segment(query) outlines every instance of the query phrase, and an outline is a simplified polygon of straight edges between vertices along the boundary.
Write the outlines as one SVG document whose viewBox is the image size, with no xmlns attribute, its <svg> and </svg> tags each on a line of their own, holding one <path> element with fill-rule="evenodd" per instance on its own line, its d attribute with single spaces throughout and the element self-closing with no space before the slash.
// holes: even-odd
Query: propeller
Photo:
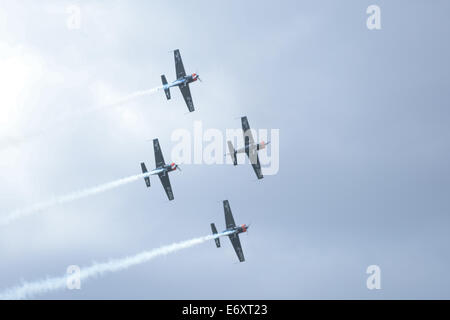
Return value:
<svg viewBox="0 0 450 320">
<path fill-rule="evenodd" d="M 178 164 L 177 164 L 173 162 L 170 164 L 170 171 L 174 171 L 172 170 L 179 169 L 177 170 L 182 171 Z"/>
<path fill-rule="evenodd" d="M 197 76 L 197 78 L 201 83 L 202 81 L 202 80 L 199 76 L 198 70 L 195 71 L 197 72 L 195 72 Z"/>
<path fill-rule="evenodd" d="M 249 233 L 249 230 L 250 222 L 247 226 L 246 224 L 246 230 L 245 231 L 248 237 Z"/>
</svg>

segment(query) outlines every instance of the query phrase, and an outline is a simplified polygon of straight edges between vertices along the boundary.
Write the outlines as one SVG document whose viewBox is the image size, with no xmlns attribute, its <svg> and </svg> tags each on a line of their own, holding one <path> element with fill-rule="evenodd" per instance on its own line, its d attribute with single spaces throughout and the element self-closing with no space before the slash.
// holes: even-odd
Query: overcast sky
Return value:
<svg viewBox="0 0 450 320">
<path fill-rule="evenodd" d="M 237 224 L 252 223 L 249 235 L 240 235 L 246 261 L 240 264 L 227 238 L 220 249 L 216 249 L 213 241 L 113 274 L 83 282 L 81 290 L 63 290 L 36 297 L 47 299 L 177 299 L 450 298 L 448 269 L 450 262 L 450 150 L 449 71 L 450 5 L 448 1 L 133 1 L 0 1 L 0 214 L 77 190 L 139 173 L 141 160 L 150 168 L 155 167 L 151 139 L 158 137 L 167 162 L 174 144 L 170 135 L 177 129 L 193 130 L 194 121 L 202 121 L 203 128 L 240 128 L 240 117 L 246 115 L 252 128 L 280 129 L 280 172 L 258 181 L 249 165 L 183 165 L 183 171 L 170 174 L 175 200 L 169 202 L 157 179 L 153 177 L 151 189 L 138 181 L 104 193 L 50 209 L 14 222 L 0 230 L 0 291 L 20 283 L 64 274 L 68 265 L 86 266 L 210 233 L 211 221 L 224 230 L 222 200 L 228 199 Z M 75 118 L 71 115 L 137 91 L 159 86 L 161 73 L 175 80 L 172 49 L 180 49 L 187 73 L 198 72 L 204 81 L 190 85 L 196 111 L 189 114 L 179 91 L 172 88 L 172 100 L 167 101 L 163 93 L 138 98 L 119 107 L 104 108 Z M 368 30 L 366 8 L 373 3 L 381 7 L 381 30 Z M 367 290 L 367 266 L 378 265 L 381 269 L 381 290 Z M 71 4 L 81 8 L 80 29 L 69 29 L 67 23 Z"/>
</svg>

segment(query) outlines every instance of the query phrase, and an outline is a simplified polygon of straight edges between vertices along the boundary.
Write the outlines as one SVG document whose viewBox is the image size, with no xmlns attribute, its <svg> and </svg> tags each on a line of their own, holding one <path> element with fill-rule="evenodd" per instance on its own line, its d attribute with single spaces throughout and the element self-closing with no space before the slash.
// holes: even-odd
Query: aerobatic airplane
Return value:
<svg viewBox="0 0 450 320">
<path fill-rule="evenodd" d="M 231 210 L 228 200 L 224 200 L 223 202 L 225 218 L 226 228 L 223 232 L 232 232 L 228 236 L 231 242 L 240 262 L 245 261 L 244 255 L 242 249 L 239 237 L 240 233 L 246 232 L 249 227 L 249 225 L 244 224 L 240 226 L 236 226 Z M 214 223 L 211 223 L 212 234 L 216 234 L 218 233 Z M 217 248 L 221 247 L 220 246 L 220 238 L 214 238 Z"/>
<path fill-rule="evenodd" d="M 261 169 L 261 167 L 258 155 L 258 150 L 264 149 L 270 142 L 266 142 L 262 141 L 261 143 L 255 144 L 248 121 L 246 116 L 241 118 L 244 140 L 244 147 L 239 149 L 235 150 L 231 141 L 227 141 L 230 156 L 231 156 L 234 166 L 238 165 L 237 164 L 237 153 L 246 153 L 251 163 L 256 175 L 258 179 L 262 179 L 263 175 Z"/>
<path fill-rule="evenodd" d="M 186 75 L 180 53 L 178 49 L 174 50 L 174 54 L 176 73 L 176 80 L 169 84 L 168 83 L 165 75 L 161 75 L 163 87 L 168 101 L 171 97 L 170 92 L 170 88 L 177 86 L 179 87 L 185 101 L 189 110 L 189 112 L 193 112 L 195 110 L 189 87 L 189 83 L 191 83 L 197 80 L 201 80 L 196 73 Z"/>
<path fill-rule="evenodd" d="M 169 178 L 169 172 L 173 171 L 177 169 L 181 171 L 178 165 L 174 163 L 169 164 L 165 164 L 165 163 L 159 143 L 158 139 L 154 139 L 153 142 L 156 168 L 149 172 L 148 172 L 144 162 L 141 163 L 141 168 L 143 173 L 148 173 L 148 176 L 144 177 L 145 182 L 147 187 L 150 187 L 150 180 L 149 175 L 158 175 L 169 200 L 173 200 L 174 198 Z"/>
</svg>

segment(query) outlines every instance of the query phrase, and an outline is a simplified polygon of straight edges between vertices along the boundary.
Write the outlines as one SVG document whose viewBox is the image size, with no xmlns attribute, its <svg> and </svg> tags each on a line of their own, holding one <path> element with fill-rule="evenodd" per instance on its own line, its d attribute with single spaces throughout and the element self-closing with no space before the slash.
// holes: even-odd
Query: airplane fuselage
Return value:
<svg viewBox="0 0 450 320">
<path fill-rule="evenodd" d="M 249 144 L 244 147 L 242 147 L 238 149 L 236 149 L 236 153 L 244 153 L 248 151 L 246 150 L 254 150 L 252 149 L 260 150 L 266 148 L 267 143 L 263 141 L 261 143 L 255 144 Z"/>
<path fill-rule="evenodd" d="M 157 175 L 161 173 L 165 173 L 170 172 L 176 170 L 177 166 L 175 163 L 170 163 L 172 164 L 167 164 L 163 166 L 156 168 L 149 172 L 149 175 Z"/>
<path fill-rule="evenodd" d="M 170 88 L 171 87 L 180 86 L 178 87 L 184 86 L 198 80 L 198 75 L 194 73 L 194 74 L 187 75 L 172 82 L 172 83 L 164 85 L 163 88 L 166 89 Z"/>
<path fill-rule="evenodd" d="M 228 232 L 226 233 L 230 232 L 232 234 L 238 234 L 243 233 L 248 231 L 249 226 L 245 224 L 241 225 L 236 227 L 224 230 L 223 233 Z"/>
</svg>

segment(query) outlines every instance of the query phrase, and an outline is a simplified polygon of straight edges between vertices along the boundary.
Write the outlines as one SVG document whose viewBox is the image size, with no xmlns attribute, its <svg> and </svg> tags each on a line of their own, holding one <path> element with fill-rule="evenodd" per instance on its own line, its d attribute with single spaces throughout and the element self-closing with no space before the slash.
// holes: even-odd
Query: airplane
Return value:
<svg viewBox="0 0 450 320">
<path fill-rule="evenodd" d="M 180 53 L 178 49 L 174 50 L 174 54 L 176 73 L 176 80 L 169 84 L 168 83 L 165 75 L 161 75 L 162 82 L 163 86 L 166 96 L 167 100 L 171 100 L 170 88 L 177 86 L 179 87 L 185 101 L 189 110 L 189 112 L 193 112 L 195 110 L 189 87 L 189 83 L 191 83 L 197 80 L 201 80 L 197 73 L 186 75 Z"/>
<path fill-rule="evenodd" d="M 149 174 L 143 178 L 145 182 L 147 187 L 150 187 L 150 175 L 158 175 L 165 191 L 169 200 L 173 200 L 174 198 L 170 182 L 168 173 L 177 169 L 181 171 L 181 168 L 177 164 L 173 163 L 169 164 L 165 164 L 165 163 L 158 139 L 153 139 L 153 143 L 155 158 L 156 168 L 149 172 L 147 170 L 146 166 L 144 162 L 141 163 L 141 167 L 143 174 L 147 173 Z"/>
<path fill-rule="evenodd" d="M 265 148 L 270 142 L 266 142 L 262 141 L 261 143 L 255 144 L 250 128 L 246 115 L 245 117 L 241 117 L 241 120 L 245 144 L 242 148 L 235 150 L 231 141 L 227 141 L 230 156 L 231 156 L 234 166 L 238 165 L 237 164 L 237 153 L 246 153 L 251 163 L 256 175 L 258 179 L 262 179 L 263 175 L 261 169 L 261 167 L 258 155 L 258 151 Z"/>
<path fill-rule="evenodd" d="M 245 260 L 241 245 L 239 238 L 239 234 L 248 231 L 249 225 L 244 224 L 240 226 L 236 226 L 231 210 L 228 200 L 224 200 L 223 202 L 225 218 L 226 225 L 226 229 L 221 233 L 232 232 L 228 236 L 231 242 L 240 262 L 244 262 Z M 211 223 L 212 234 L 218 234 L 215 224 Z M 214 238 L 217 248 L 220 248 L 220 238 Z"/>
</svg>

